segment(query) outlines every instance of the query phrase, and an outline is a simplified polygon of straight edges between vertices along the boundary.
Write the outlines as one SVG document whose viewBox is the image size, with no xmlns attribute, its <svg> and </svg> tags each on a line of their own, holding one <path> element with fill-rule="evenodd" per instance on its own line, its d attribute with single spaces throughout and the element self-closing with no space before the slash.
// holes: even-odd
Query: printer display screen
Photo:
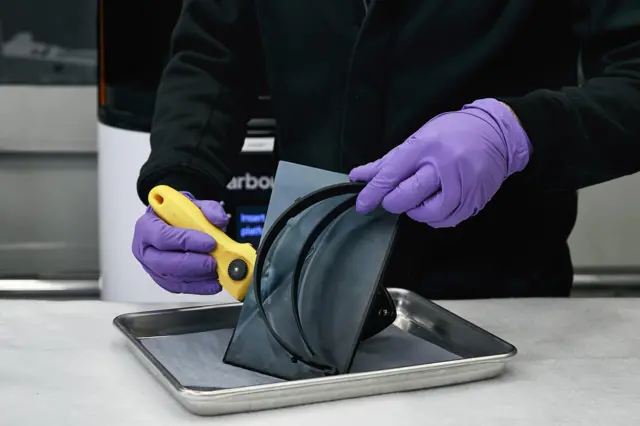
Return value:
<svg viewBox="0 0 640 426">
<path fill-rule="evenodd" d="M 235 227 L 236 241 L 241 242 L 247 242 L 252 244 L 257 249 L 263 232 L 263 228 L 267 211 L 267 205 L 261 206 L 253 205 L 255 206 L 237 206 L 235 210 Z"/>
</svg>

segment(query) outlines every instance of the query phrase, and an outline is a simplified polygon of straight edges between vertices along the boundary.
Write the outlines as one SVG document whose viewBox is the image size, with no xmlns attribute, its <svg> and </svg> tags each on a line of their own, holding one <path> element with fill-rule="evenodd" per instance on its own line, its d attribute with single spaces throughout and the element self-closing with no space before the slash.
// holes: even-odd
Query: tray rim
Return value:
<svg viewBox="0 0 640 426">
<path fill-rule="evenodd" d="M 425 371 L 417 375 L 395 374 L 384 390 L 371 391 L 375 378 L 365 378 L 356 388 L 340 386 L 330 383 L 321 383 L 305 388 L 310 392 L 303 395 L 294 389 L 284 388 L 284 392 L 274 389 L 253 393 L 248 392 L 227 394 L 217 393 L 205 394 L 197 389 L 178 389 L 165 379 L 161 371 L 151 364 L 151 360 L 138 351 L 132 350 L 132 356 L 139 359 L 141 363 L 178 404 L 192 414 L 207 417 L 285 408 L 372 396 L 432 389 L 451 385 L 471 383 L 493 378 L 503 373 L 507 366 L 507 361 L 479 363 L 474 365 L 468 364 L 461 364 L 451 368 L 452 372 L 449 376 L 441 376 L 439 383 L 434 383 L 434 377 L 426 376 L 432 372 Z M 456 374 L 457 378 L 449 379 Z M 432 371 L 437 373 L 441 369 Z M 466 374 L 466 378 L 460 378 Z M 256 387 L 242 389 L 252 389 Z"/>
<path fill-rule="evenodd" d="M 130 345 L 134 347 L 144 358 L 171 386 L 174 391 L 191 397 L 204 398 L 214 397 L 219 398 L 245 396 L 281 390 L 295 391 L 297 389 L 329 384 L 337 385 L 375 379 L 381 379 L 399 375 L 462 367 L 495 363 L 505 364 L 518 353 L 517 348 L 512 344 L 430 300 L 426 299 L 412 291 L 398 288 L 388 288 L 389 292 L 419 299 L 421 303 L 433 304 L 446 313 L 489 336 L 499 340 L 512 349 L 507 353 L 471 358 L 402 367 L 373 371 L 297 380 L 225 389 L 203 388 L 198 389 L 182 385 L 160 361 L 140 342 L 140 338 L 132 336 L 123 322 L 127 318 L 188 311 L 205 310 L 242 306 L 241 302 L 235 302 L 182 307 L 125 313 L 116 316 L 111 323 L 124 335 Z"/>
</svg>

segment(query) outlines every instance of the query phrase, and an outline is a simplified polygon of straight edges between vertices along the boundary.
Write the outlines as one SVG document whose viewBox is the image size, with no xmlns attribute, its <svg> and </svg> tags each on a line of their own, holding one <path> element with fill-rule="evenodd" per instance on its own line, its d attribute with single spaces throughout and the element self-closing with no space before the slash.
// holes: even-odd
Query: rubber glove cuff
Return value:
<svg viewBox="0 0 640 426">
<path fill-rule="evenodd" d="M 509 106 L 493 98 L 486 98 L 477 100 L 470 104 L 465 105 L 461 110 L 483 119 L 493 126 L 500 135 L 505 145 L 505 150 L 507 162 L 507 175 L 505 179 L 512 174 L 523 170 L 529 162 L 533 149 L 530 141 L 526 133 L 516 115 Z"/>
</svg>

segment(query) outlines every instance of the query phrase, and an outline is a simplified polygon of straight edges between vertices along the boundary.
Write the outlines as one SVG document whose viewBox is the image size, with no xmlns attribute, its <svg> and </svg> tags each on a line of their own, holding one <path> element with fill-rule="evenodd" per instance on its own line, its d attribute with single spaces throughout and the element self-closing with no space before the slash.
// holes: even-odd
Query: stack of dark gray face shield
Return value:
<svg viewBox="0 0 640 426">
<path fill-rule="evenodd" d="M 225 363 L 287 380 L 305 379 L 349 372 L 359 342 L 376 334 L 392 324 L 396 316 L 393 302 L 381 283 L 388 255 L 394 240 L 398 217 L 379 209 L 367 215 L 358 214 L 354 209 L 357 194 L 364 184 L 349 182 L 346 176 L 281 161 L 277 171 L 264 231 L 257 254 L 252 283 L 245 298 L 238 322 L 224 357 Z"/>
</svg>

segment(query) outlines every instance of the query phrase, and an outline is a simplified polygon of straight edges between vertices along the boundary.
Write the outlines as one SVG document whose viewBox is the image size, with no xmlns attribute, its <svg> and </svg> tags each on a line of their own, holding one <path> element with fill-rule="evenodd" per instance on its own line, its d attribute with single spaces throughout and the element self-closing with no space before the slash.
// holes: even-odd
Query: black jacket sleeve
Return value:
<svg viewBox="0 0 640 426">
<path fill-rule="evenodd" d="M 532 143 L 533 151 L 530 163 L 522 174 L 525 179 L 544 190 L 574 190 L 600 183 L 640 171 L 640 0 L 575 0 L 573 31 L 582 43 L 581 56 L 585 83 L 580 87 L 567 87 L 557 91 L 537 90 L 522 97 L 501 99 L 515 111 Z"/>
<path fill-rule="evenodd" d="M 141 170 L 137 185 L 138 196 L 146 205 L 148 192 L 156 184 L 168 184 L 176 189 L 192 192 L 198 199 L 219 199 L 225 186 L 231 177 L 245 138 L 249 109 L 258 96 L 257 92 L 264 77 L 264 68 L 255 13 L 251 0 L 184 0 L 181 13 L 172 36 L 171 58 L 164 71 L 158 91 L 151 131 L 151 154 Z"/>
</svg>

